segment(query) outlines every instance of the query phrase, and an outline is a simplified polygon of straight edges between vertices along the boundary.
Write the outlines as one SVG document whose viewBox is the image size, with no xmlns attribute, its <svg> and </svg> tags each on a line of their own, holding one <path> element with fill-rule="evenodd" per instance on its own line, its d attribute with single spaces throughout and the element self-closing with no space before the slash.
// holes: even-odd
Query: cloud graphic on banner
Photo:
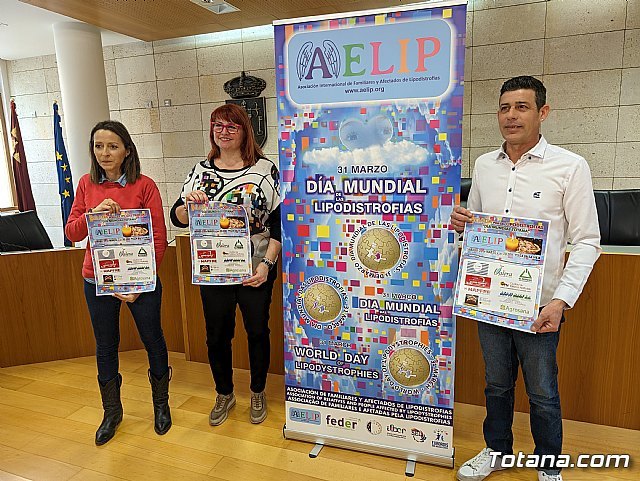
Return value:
<svg viewBox="0 0 640 481">
<path fill-rule="evenodd" d="M 311 164 L 320 167 L 326 166 L 347 165 L 355 164 L 358 165 L 375 165 L 402 166 L 410 164 L 418 164 L 426 162 L 429 152 L 424 148 L 412 142 L 407 141 L 393 142 L 388 141 L 383 145 L 374 145 L 364 149 L 355 149 L 351 151 L 342 151 L 337 147 L 311 150 L 305 153 L 303 159 L 306 164 Z"/>
</svg>

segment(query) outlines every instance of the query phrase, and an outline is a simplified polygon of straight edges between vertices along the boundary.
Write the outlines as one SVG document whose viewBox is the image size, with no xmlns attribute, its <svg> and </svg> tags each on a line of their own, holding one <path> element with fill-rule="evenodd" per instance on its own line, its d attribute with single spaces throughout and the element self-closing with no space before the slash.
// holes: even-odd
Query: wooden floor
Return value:
<svg viewBox="0 0 640 481">
<path fill-rule="evenodd" d="M 90 357 L 0 369 L 0 480 L 93 481 L 120 480 L 230 480 L 234 481 L 375 480 L 390 481 L 404 479 L 405 462 L 399 460 L 326 447 L 317 459 L 309 459 L 310 444 L 282 439 L 284 419 L 283 380 L 281 376 L 271 376 L 268 383 L 269 417 L 262 425 L 252 425 L 249 421 L 248 372 L 236 371 L 236 393 L 238 401 L 227 422 L 216 428 L 208 426 L 208 414 L 213 402 L 213 388 L 208 365 L 185 361 L 182 354 L 170 354 L 174 371 L 170 399 L 174 424 L 169 433 L 161 437 L 154 433 L 152 423 L 153 416 L 147 374 L 147 361 L 144 351 L 132 351 L 121 354 L 121 369 L 124 379 L 122 391 L 125 416 L 114 439 L 99 449 L 93 443 L 95 430 L 102 416 L 96 380 L 95 359 Z M 569 421 L 565 421 L 565 453 L 576 456 L 582 453 L 629 453 L 636 462 L 630 469 L 586 470 L 564 470 L 565 480 L 640 480 L 640 432 Z M 484 446 L 481 433 L 483 408 L 458 403 L 455 408 L 455 426 L 456 468 Z M 527 416 L 517 412 L 514 430 L 517 450 L 533 451 Z M 418 464 L 414 480 L 454 480 L 456 470 Z M 526 469 L 513 469 L 493 474 L 491 480 L 536 480 L 536 472 Z"/>
</svg>

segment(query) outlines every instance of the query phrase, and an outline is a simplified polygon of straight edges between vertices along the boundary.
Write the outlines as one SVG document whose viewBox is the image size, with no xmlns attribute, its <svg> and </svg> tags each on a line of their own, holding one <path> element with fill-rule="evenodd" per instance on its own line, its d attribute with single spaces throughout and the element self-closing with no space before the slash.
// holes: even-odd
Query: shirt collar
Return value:
<svg viewBox="0 0 640 481">
<path fill-rule="evenodd" d="M 538 158 L 543 161 L 544 155 L 545 154 L 548 143 L 542 134 L 537 144 L 526 153 L 529 155 Z M 504 141 L 498 152 L 497 159 L 509 159 L 505 149 L 505 143 Z"/>
<path fill-rule="evenodd" d="M 126 175 L 124 172 L 117 180 L 112 182 L 118 183 L 121 187 L 125 187 L 127 183 Z M 99 183 L 101 184 L 110 180 L 103 174 L 100 179 Z"/>
</svg>

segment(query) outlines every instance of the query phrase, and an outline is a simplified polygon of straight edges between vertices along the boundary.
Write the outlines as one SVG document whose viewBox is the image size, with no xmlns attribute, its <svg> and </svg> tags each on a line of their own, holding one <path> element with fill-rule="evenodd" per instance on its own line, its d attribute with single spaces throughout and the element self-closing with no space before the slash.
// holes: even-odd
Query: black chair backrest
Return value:
<svg viewBox="0 0 640 481">
<path fill-rule="evenodd" d="M 611 243 L 609 241 L 610 237 L 610 199 L 608 190 L 594 190 L 594 194 L 599 224 L 602 245 L 607 245 Z"/>
<path fill-rule="evenodd" d="M 471 186 L 472 182 L 472 178 L 461 178 L 460 191 L 460 196 L 461 206 L 466 207 Z"/>
<path fill-rule="evenodd" d="M 0 215 L 0 249 L 5 252 L 10 251 L 48 249 L 52 249 L 53 246 L 47 233 L 39 219 L 35 211 L 28 211 L 4 215 Z"/>
<path fill-rule="evenodd" d="M 609 190 L 610 210 L 609 243 L 613 245 L 631 245 L 636 246 L 640 245 L 640 190 Z"/>
</svg>

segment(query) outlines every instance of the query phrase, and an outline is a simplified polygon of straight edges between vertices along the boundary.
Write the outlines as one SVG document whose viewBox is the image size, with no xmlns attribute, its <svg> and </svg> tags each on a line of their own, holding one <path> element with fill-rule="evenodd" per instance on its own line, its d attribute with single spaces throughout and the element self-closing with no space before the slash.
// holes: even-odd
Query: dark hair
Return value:
<svg viewBox="0 0 640 481">
<path fill-rule="evenodd" d="M 505 81 L 501 88 L 500 95 L 501 96 L 506 92 L 523 89 L 535 91 L 535 97 L 537 109 L 540 110 L 546 103 L 546 89 L 541 81 L 531 76 L 518 76 Z"/>
<path fill-rule="evenodd" d="M 111 120 L 98 122 L 92 130 L 90 136 L 90 143 L 89 147 L 91 160 L 90 174 L 90 178 L 93 183 L 99 183 L 102 177 L 106 175 L 104 170 L 98 163 L 94 151 L 94 134 L 99 130 L 108 130 L 118 135 L 123 142 L 125 149 L 129 150 L 129 154 L 125 158 L 121 167 L 121 170 L 126 176 L 127 183 L 134 183 L 141 175 L 141 165 L 136 147 L 127 129 L 122 123 Z"/>
<path fill-rule="evenodd" d="M 245 109 L 235 104 L 226 104 L 217 108 L 211 113 L 210 122 L 210 135 L 211 149 L 207 157 L 210 161 L 220 156 L 220 150 L 214 141 L 213 122 L 220 120 L 225 120 L 240 125 L 244 133 L 243 142 L 241 149 L 241 156 L 245 166 L 255 165 L 258 159 L 265 156 L 256 141 L 251 122 Z"/>
</svg>

